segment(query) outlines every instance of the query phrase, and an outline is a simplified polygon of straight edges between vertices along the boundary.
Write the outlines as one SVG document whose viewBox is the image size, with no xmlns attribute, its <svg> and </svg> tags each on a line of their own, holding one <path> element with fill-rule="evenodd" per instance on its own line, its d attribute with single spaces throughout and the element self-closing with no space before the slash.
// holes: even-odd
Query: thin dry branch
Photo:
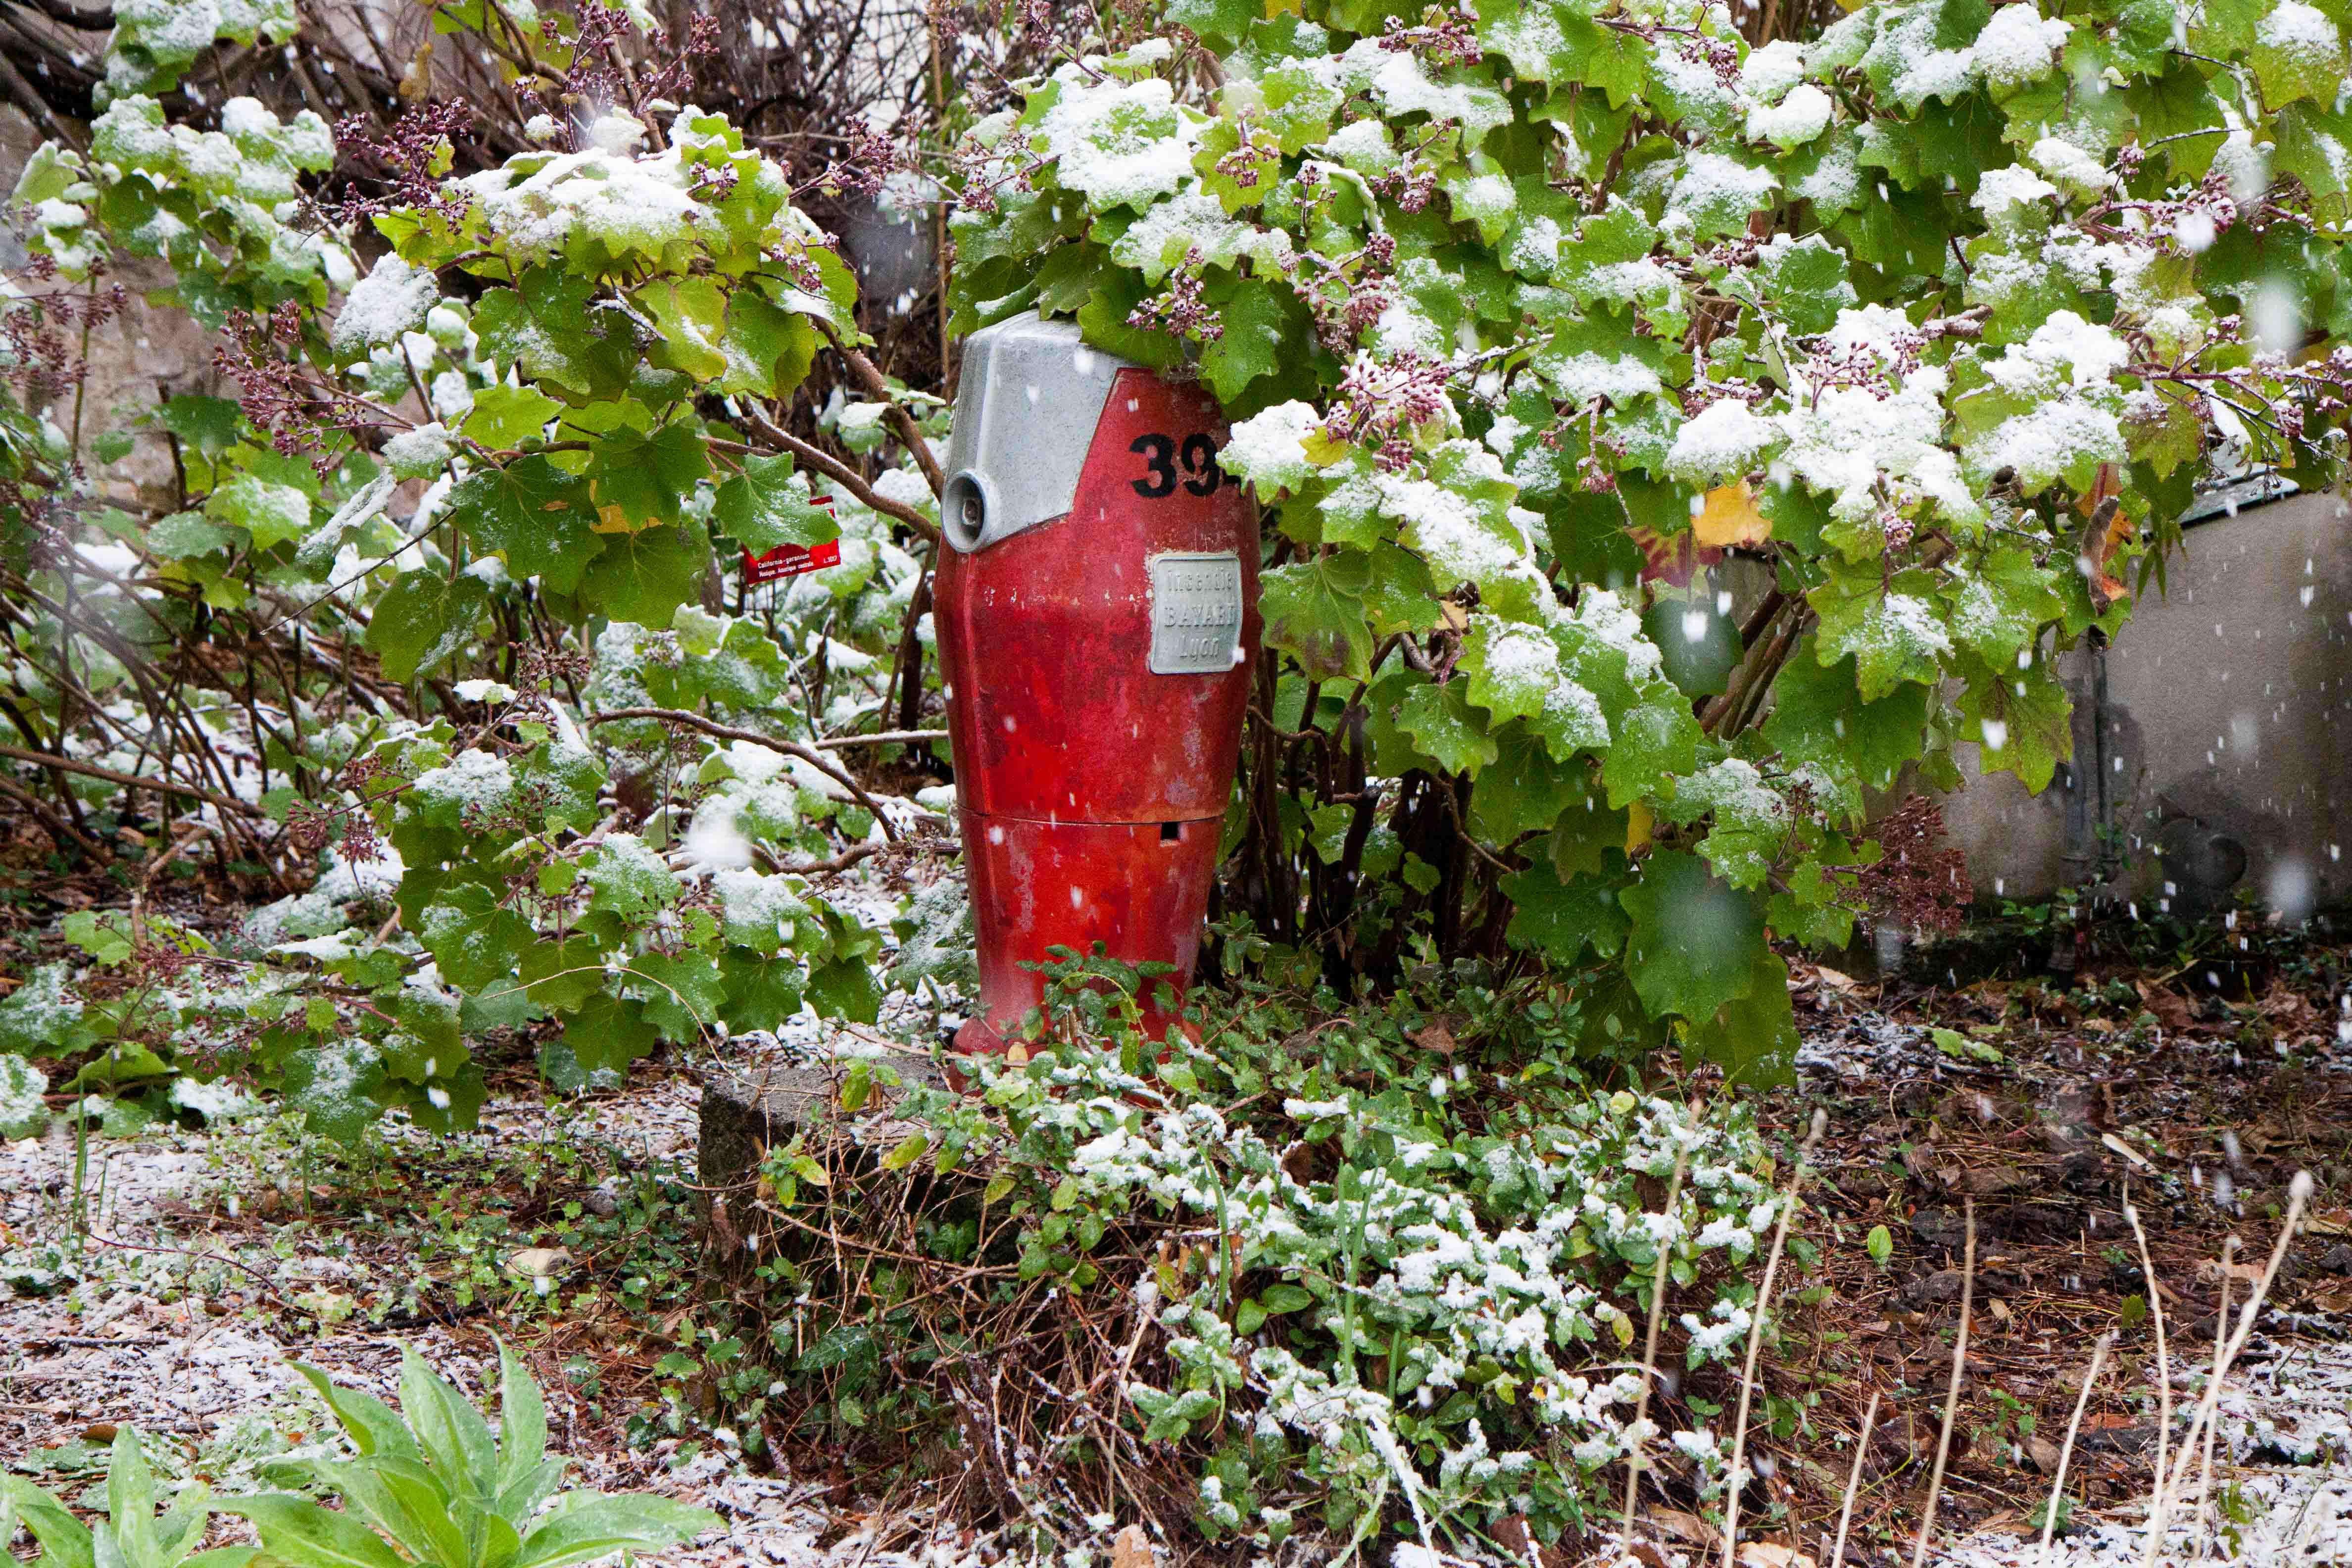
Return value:
<svg viewBox="0 0 2352 1568">
<path fill-rule="evenodd" d="M 897 842 L 898 835 L 879 804 L 867 791 L 830 759 L 806 746 L 751 730 L 721 724 L 685 710 L 646 707 L 604 710 L 587 717 L 590 726 L 627 720 L 652 720 L 692 729 L 713 737 L 755 744 L 808 763 L 849 791 L 875 817 L 887 840 Z"/>
<path fill-rule="evenodd" d="M 1661 1237 L 1651 1299 L 1642 1368 L 1642 1378 L 1633 1423 L 1629 1426 L 1628 1469 L 1622 1522 L 1624 1553 L 1632 1555 L 1632 1538 L 1643 1458 L 1643 1434 L 1652 1388 L 1656 1376 L 1656 1358 L 1668 1265 L 1669 1237 Z M 1687 1165 L 1688 1147 L 1680 1145 L 1664 1205 L 1662 1231 L 1674 1228 L 1677 1199 Z"/>
<path fill-rule="evenodd" d="M 2092 1388 L 2116 1340 L 2112 1331 L 2098 1340 L 2061 1448 L 2041 1542 L 2044 1567 L 2051 1562 L 2052 1545 L 2057 1513 L 2072 1454 L 2084 1415 Z"/>
<path fill-rule="evenodd" d="M 181 784 L 165 777 L 141 776 L 67 757 L 0 743 L 0 755 L 47 768 L 61 770 L 110 782 L 131 789 L 146 789 L 195 799 L 255 821 L 269 821 L 268 814 L 257 805 L 197 786 Z"/>
<path fill-rule="evenodd" d="M 1762 1335 L 1790 1225 L 1814 1152 L 1825 1131 L 1828 1119 L 1825 1111 L 1816 1108 L 1795 1169 L 1784 1193 L 1751 1322 L 1746 1352 L 1729 1465 L 1724 1534 L 1724 1568 L 1734 1568 L 1746 1437 Z"/>
</svg>

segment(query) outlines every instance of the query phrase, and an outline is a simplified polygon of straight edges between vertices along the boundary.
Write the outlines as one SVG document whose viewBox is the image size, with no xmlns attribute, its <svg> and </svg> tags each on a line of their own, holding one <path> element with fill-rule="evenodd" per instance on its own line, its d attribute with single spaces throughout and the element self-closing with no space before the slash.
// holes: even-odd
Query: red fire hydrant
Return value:
<svg viewBox="0 0 2352 1568">
<path fill-rule="evenodd" d="M 981 981 L 980 1012 L 957 1035 L 960 1054 L 1005 1051 L 1045 987 L 1034 963 L 1057 944 L 1128 962 L 1172 963 L 1180 993 L 1197 958 L 1257 648 L 1257 526 L 1242 487 L 1215 465 L 1226 431 L 1213 397 L 1083 344 L 1077 327 L 1025 314 L 971 335 L 965 348 L 948 466 L 935 607 Z M 1147 997 L 1147 1025 L 1157 1038 L 1173 1019 Z"/>
</svg>

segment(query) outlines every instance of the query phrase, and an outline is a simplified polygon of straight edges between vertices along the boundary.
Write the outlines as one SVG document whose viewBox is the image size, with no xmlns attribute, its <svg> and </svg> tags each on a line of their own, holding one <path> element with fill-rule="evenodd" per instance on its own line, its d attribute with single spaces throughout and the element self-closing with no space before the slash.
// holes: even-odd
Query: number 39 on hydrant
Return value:
<svg viewBox="0 0 2352 1568">
<path fill-rule="evenodd" d="M 965 347 L 942 510 L 946 549 L 938 568 L 935 610 L 977 944 L 982 1010 L 957 1036 L 960 1054 L 1003 1051 L 1044 990 L 1034 963 L 1055 946 L 1175 966 L 1178 989 L 1190 980 L 1199 949 L 1258 646 L 1256 519 L 1241 486 L 1215 465 L 1226 431 L 1211 395 L 1083 345 L 1076 326 L 1024 315 L 973 334 Z M 1173 1020 L 1148 1004 L 1146 1020 L 1156 1037 Z"/>
</svg>

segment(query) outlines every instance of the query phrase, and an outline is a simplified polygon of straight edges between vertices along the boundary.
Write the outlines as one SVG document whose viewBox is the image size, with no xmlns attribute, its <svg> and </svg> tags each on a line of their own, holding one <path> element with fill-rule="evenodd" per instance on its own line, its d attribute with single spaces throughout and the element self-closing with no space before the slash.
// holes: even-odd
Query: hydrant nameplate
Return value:
<svg viewBox="0 0 2352 1568">
<path fill-rule="evenodd" d="M 1164 553 L 1149 558 L 1151 594 L 1150 671 L 1165 675 L 1223 674 L 1235 667 L 1244 616 L 1242 568 L 1237 554 L 1228 553 Z"/>
</svg>

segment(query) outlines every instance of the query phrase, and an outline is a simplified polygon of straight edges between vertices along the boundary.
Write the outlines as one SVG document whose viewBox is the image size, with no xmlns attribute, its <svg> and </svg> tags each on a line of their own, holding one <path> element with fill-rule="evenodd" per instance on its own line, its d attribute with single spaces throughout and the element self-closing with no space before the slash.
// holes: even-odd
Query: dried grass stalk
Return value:
<svg viewBox="0 0 2352 1568">
<path fill-rule="evenodd" d="M 2062 1445 L 2051 1495 L 2045 1511 L 2045 1521 L 2041 1541 L 2042 1563 L 2047 1568 L 2051 1559 L 2055 1524 L 2071 1457 L 2084 1419 L 2092 1389 L 2104 1368 L 2105 1362 L 2116 1340 L 2112 1331 L 2097 1342 Z"/>
<path fill-rule="evenodd" d="M 1936 1457 L 1911 1568 L 1921 1568 L 1926 1560 L 1948 1458 L 1950 1436 L 1956 1420 L 1958 1391 L 1963 1373 L 1972 1318 L 1976 1234 L 1973 1198 L 1965 1199 L 1964 1279 L 1960 1317 Z"/>
<path fill-rule="evenodd" d="M 1879 1391 L 1874 1390 L 1865 1415 L 1842 1504 L 1839 1524 L 1829 1568 L 1842 1568 L 1852 1516 L 1861 1483 L 1863 1467 L 1873 1432 L 1881 1397 Z"/>
<path fill-rule="evenodd" d="M 2171 1410 L 2171 1394 L 2166 1326 L 2159 1287 L 2137 1206 L 2126 1198 L 2122 1210 L 2137 1238 L 2147 1288 L 2147 1297 L 2154 1321 L 2158 1360 L 2158 1416 L 2155 1472 L 2157 1486 L 2150 1506 L 2148 1539 L 2144 1561 L 2147 1568 L 2153 1568 L 2158 1546 L 2164 1536 L 2167 1463 Z"/>
<path fill-rule="evenodd" d="M 2168 1493 L 2175 1491 L 2185 1479 L 2189 1455 L 2198 1446 L 2200 1434 L 2217 1424 L 2220 1392 L 2230 1368 L 2248 1341 L 2314 1191 L 2314 1180 L 2307 1171 L 2299 1171 L 2290 1184 L 2290 1206 L 2263 1272 L 2242 1309 L 2235 1329 L 2217 1355 L 2214 1369 L 2189 1429 L 2182 1436 L 2179 1466 L 2172 1475 L 2158 1468 L 2156 1495 L 2151 1500 L 2147 1561 L 2152 1563 L 2163 1540 L 2160 1528 Z"/>
<path fill-rule="evenodd" d="M 1629 1427 L 1628 1465 L 1621 1546 L 1624 1557 L 1633 1556 L 1633 1532 L 1644 1446 L 1643 1428 L 1656 1373 L 1656 1358 L 1668 1265 L 1668 1240 L 1661 1240 L 1656 1261 L 1642 1366 L 1642 1377 L 1633 1425 Z M 1660 1228 L 1671 1228 L 1687 1163 L 1687 1146 L 1678 1149 L 1663 1211 L 1668 1225 Z"/>
<path fill-rule="evenodd" d="M 1827 1112 L 1817 1108 L 1781 1203 L 1754 1310 L 1746 1350 L 1729 1463 L 1724 1531 L 1724 1568 L 1735 1568 L 1744 1450 L 1761 1339 L 1790 1225 L 1814 1152 L 1827 1127 Z"/>
</svg>

